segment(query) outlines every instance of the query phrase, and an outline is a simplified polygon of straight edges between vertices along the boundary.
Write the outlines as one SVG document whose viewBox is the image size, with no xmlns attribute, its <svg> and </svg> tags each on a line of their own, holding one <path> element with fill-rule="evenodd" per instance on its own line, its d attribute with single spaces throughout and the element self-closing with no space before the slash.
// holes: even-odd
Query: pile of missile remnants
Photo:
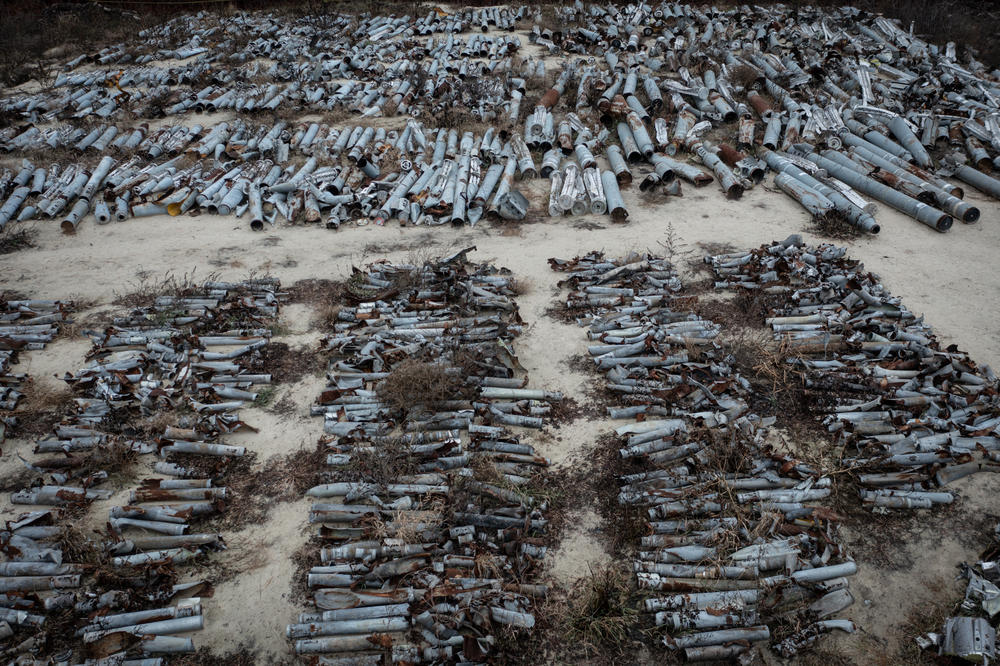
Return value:
<svg viewBox="0 0 1000 666">
<path fill-rule="evenodd" d="M 547 586 L 533 582 L 546 551 L 546 501 L 537 497 L 538 475 L 549 463 L 505 427 L 539 428 L 562 395 L 525 387 L 527 379 L 513 351 L 513 340 L 522 331 L 511 273 L 468 261 L 468 249 L 439 261 L 422 265 L 375 264 L 351 281 L 352 306 L 342 308 L 322 345 L 331 352 L 326 387 L 314 405 L 313 414 L 324 417 L 329 482 L 307 492 L 314 499 L 308 516 L 323 542 L 319 561 L 308 573 L 308 586 L 315 609 L 287 627 L 298 654 L 334 654 L 344 663 L 380 664 L 384 654 L 409 663 L 481 662 L 494 653 L 507 627 L 532 629 L 535 600 L 546 596 Z M 437 377 L 433 391 L 401 403 L 394 388 L 422 377 Z"/>
<path fill-rule="evenodd" d="M 966 185 L 996 199 L 1000 184 L 990 173 L 1000 159 L 1000 82 L 965 47 L 929 44 L 894 21 L 844 6 L 836 9 L 741 7 L 723 11 L 673 3 L 619 7 L 578 1 L 549 16 L 525 5 L 417 17 L 339 14 L 291 18 L 270 14 L 184 15 L 139 33 L 142 42 L 122 43 L 63 62 L 51 85 L 0 92 L 0 112 L 12 120 L 0 132 L 0 149 L 22 161 L 0 173 L 0 225 L 49 218 L 71 234 L 90 214 L 100 224 L 153 215 L 235 214 L 257 230 L 279 223 L 382 224 L 394 219 L 405 225 L 475 224 L 484 216 L 517 220 L 533 212 L 609 215 L 618 223 L 628 218 L 627 190 L 635 180 L 642 190 L 678 197 L 682 180 L 699 187 L 715 181 L 729 198 L 738 198 L 773 170 L 775 184 L 815 216 L 833 215 L 865 233 L 878 233 L 877 201 L 940 231 L 979 219 L 979 208 L 964 199 Z M 548 201 L 529 200 L 517 187 L 538 176 L 548 179 Z"/>
<path fill-rule="evenodd" d="M 34 458 L 23 462 L 31 473 L 27 485 L 11 494 L 11 503 L 28 511 L 7 522 L 1 540 L 6 560 L 0 567 L 5 659 L 22 659 L 32 653 L 63 655 L 60 663 L 82 663 L 86 658 L 128 664 L 134 657 L 149 656 L 148 664 L 162 663 L 160 656 L 194 651 L 193 639 L 183 634 L 203 628 L 200 594 L 211 595 L 211 583 L 183 567 L 225 547 L 218 533 L 199 531 L 199 524 L 224 511 L 228 497 L 224 481 L 231 464 L 247 455 L 246 448 L 224 444 L 222 436 L 246 427 L 238 412 L 257 398 L 256 387 L 270 383 L 270 375 L 261 371 L 260 350 L 269 343 L 269 325 L 278 314 L 277 280 L 263 279 L 236 283 L 211 282 L 182 294 L 163 296 L 90 334 L 93 342 L 86 367 L 64 377 L 73 392 L 72 407 L 34 446 Z M 7 301 L 7 312 L 31 320 L 63 321 L 67 309 L 58 302 Z M 156 455 L 153 474 L 133 489 L 123 488 L 115 481 L 143 455 Z M 106 511 L 106 521 L 88 522 L 100 510 Z M 156 416 L 164 416 L 173 425 L 159 426 Z"/>
</svg>

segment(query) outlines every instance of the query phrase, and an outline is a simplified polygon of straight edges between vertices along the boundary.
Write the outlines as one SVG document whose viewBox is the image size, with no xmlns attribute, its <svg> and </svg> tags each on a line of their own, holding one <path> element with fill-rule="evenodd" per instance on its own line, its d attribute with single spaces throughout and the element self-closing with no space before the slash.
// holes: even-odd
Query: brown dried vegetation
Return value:
<svg viewBox="0 0 1000 666">
<path fill-rule="evenodd" d="M 815 216 L 813 219 L 813 224 L 806 230 L 815 235 L 836 240 L 851 240 L 867 235 L 863 231 L 849 223 L 844 216 L 832 210 L 831 212 L 824 215 Z"/>
<path fill-rule="evenodd" d="M 325 452 L 317 447 L 274 457 L 258 468 L 255 464 L 256 456 L 252 454 L 236 459 L 216 479 L 215 484 L 227 487 L 227 499 L 222 516 L 212 521 L 214 528 L 237 531 L 251 524 L 264 524 L 271 508 L 277 503 L 296 501 L 302 497 L 306 490 L 322 482 L 322 473 L 325 466 Z"/>
<path fill-rule="evenodd" d="M 435 362 L 407 359 L 396 366 L 385 379 L 380 382 L 376 389 L 379 396 L 391 409 L 405 413 L 422 406 L 431 409 L 442 401 L 468 399 L 472 397 L 473 389 L 465 383 L 465 375 L 460 369 L 441 362 Z"/>
<path fill-rule="evenodd" d="M 25 226 L 21 223 L 12 228 L 8 227 L 0 232 L 0 255 L 8 254 L 22 250 L 36 247 L 35 243 L 38 233 L 34 226 Z"/>
<path fill-rule="evenodd" d="M 287 343 L 272 341 L 260 351 L 257 364 L 262 372 L 268 372 L 271 376 L 273 384 L 288 384 L 295 383 L 308 374 L 314 374 L 323 364 L 319 353 L 315 350 L 304 348 L 291 349 Z"/>
<path fill-rule="evenodd" d="M 8 429 L 7 436 L 29 439 L 37 438 L 50 433 L 55 425 L 61 421 L 64 415 L 71 409 L 73 397 L 69 390 L 63 387 L 48 385 L 29 377 L 22 389 L 23 397 L 14 413 L 17 422 L 15 426 Z"/>
</svg>

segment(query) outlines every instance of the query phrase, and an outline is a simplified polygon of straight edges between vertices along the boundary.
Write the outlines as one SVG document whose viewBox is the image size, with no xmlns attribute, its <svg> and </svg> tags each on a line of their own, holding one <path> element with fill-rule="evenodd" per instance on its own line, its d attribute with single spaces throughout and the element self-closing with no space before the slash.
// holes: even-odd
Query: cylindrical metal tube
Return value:
<svg viewBox="0 0 1000 666">
<path fill-rule="evenodd" d="M 826 170 L 833 176 L 843 181 L 858 190 L 878 199 L 940 232 L 946 232 L 952 225 L 952 218 L 948 215 L 871 179 L 825 156 L 832 151 L 824 151 L 824 155 L 810 153 L 807 158 Z"/>
<path fill-rule="evenodd" d="M 614 222 L 622 223 L 626 222 L 628 216 L 615 174 L 608 170 L 601 172 L 601 180 L 608 210 Z"/>
</svg>

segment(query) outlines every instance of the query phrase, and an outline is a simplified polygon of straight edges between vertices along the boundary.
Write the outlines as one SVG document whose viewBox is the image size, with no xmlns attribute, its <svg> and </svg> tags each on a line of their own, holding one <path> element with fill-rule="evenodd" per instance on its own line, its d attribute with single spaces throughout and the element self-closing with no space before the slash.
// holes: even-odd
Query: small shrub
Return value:
<svg viewBox="0 0 1000 666">
<path fill-rule="evenodd" d="M 566 631 L 571 640 L 584 642 L 596 648 L 624 648 L 631 632 L 637 626 L 638 614 L 630 583 L 630 575 L 625 567 L 609 564 L 590 570 L 590 576 L 581 579 L 571 591 L 566 620 Z"/>
<path fill-rule="evenodd" d="M 252 402 L 255 407 L 262 408 L 268 406 L 273 400 L 276 393 L 276 387 L 268 385 L 258 391 L 256 399 Z"/>
<path fill-rule="evenodd" d="M 440 362 L 430 362 L 413 359 L 407 359 L 396 366 L 377 387 L 378 396 L 393 409 L 405 413 L 419 406 L 431 407 L 443 401 L 468 398 L 472 395 L 464 381 L 464 375 L 459 369 Z"/>
<path fill-rule="evenodd" d="M 0 234 L 0 255 L 7 254 L 30 248 L 36 247 L 35 242 L 37 235 L 37 230 L 33 227 L 18 226 L 13 229 L 4 229 Z"/>
<path fill-rule="evenodd" d="M 134 309 L 151 306 L 158 297 L 165 296 L 183 297 L 193 295 L 199 288 L 199 284 L 195 280 L 195 272 L 185 273 L 178 277 L 172 272 L 168 271 L 160 278 L 152 278 L 148 271 L 140 271 L 137 275 L 137 279 L 132 285 L 132 291 L 124 294 L 116 291 L 114 304 Z M 206 280 L 213 280 L 216 275 L 209 275 Z M 172 319 L 172 315 L 165 320 Z"/>
</svg>

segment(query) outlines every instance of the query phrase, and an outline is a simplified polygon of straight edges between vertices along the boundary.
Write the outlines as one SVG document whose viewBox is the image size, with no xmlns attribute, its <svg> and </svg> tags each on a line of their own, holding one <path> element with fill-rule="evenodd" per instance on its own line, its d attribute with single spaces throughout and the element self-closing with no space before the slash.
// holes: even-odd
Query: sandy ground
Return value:
<svg viewBox="0 0 1000 666">
<path fill-rule="evenodd" d="M 405 260 L 474 245 L 480 250 L 472 258 L 509 267 L 529 288 L 518 300 L 528 329 L 516 345 L 534 386 L 560 390 L 582 402 L 592 379 L 569 368 L 568 361 L 586 351 L 584 330 L 545 315 L 559 292 L 546 260 L 552 256 L 567 258 L 598 248 L 615 255 L 633 249 L 666 253 L 672 229 L 676 261 L 682 269 L 704 254 L 701 243 L 726 243 L 742 249 L 800 232 L 813 241 L 807 215 L 790 199 L 768 185 L 755 188 L 738 201 L 727 201 L 714 184 L 702 189 L 686 188 L 682 199 L 640 195 L 635 187 L 624 195 L 631 214 L 627 225 L 612 225 L 608 217 L 549 218 L 533 203 L 534 221 L 510 228 L 484 221 L 475 228 L 347 226 L 336 232 L 317 227 L 280 226 L 255 235 L 246 220 L 208 216 L 147 218 L 99 227 L 88 217 L 75 236 L 62 236 L 55 221 L 37 223 L 38 247 L 0 258 L 0 287 L 36 297 L 86 300 L 101 306 L 132 290 L 141 276 L 193 275 L 197 281 L 217 272 L 224 279 L 241 279 L 252 273 L 277 275 L 286 287 L 304 278 L 343 278 L 354 267 L 381 258 Z M 968 193 L 983 211 L 982 221 L 972 226 L 958 224 L 944 235 L 888 210 L 878 212 L 882 235 L 848 242 L 851 256 L 863 260 L 914 312 L 923 313 L 944 340 L 970 351 L 974 359 L 1000 368 L 1000 273 L 993 268 L 996 249 L 1000 244 L 1000 206 Z M 289 653 L 283 627 L 302 609 L 291 595 L 291 554 L 305 542 L 306 501 L 275 505 L 266 524 L 224 536 L 232 549 L 222 556 L 246 569 L 249 574 L 218 586 L 215 597 L 205 603 L 207 625 L 194 641 L 222 654 L 253 637 L 266 663 Z M 893 647 L 891 635 L 900 618 L 925 600 L 925 581 L 952 579 L 958 562 L 974 558 L 989 534 L 960 538 L 946 531 L 919 532 L 905 544 L 892 544 L 901 551 L 899 568 L 870 566 L 859 556 L 860 572 L 851 583 L 858 601 L 847 613 L 865 628 L 860 638 L 847 641 L 844 651 L 860 656 L 868 649 Z M 308 406 L 322 385 L 323 378 L 310 376 L 281 390 L 275 400 L 287 395 L 296 403 L 296 414 L 288 418 L 254 408 L 243 415 L 262 432 L 230 439 L 257 452 L 261 459 L 313 444 L 321 432 L 321 420 L 308 418 Z M 567 586 L 607 557 L 595 506 L 580 506 L 548 566 L 554 582 Z M 580 420 L 533 436 L 533 444 L 557 466 L 587 455 L 610 424 L 591 409 Z M 88 340 L 61 339 L 44 350 L 25 354 L 19 368 L 40 379 L 83 367 Z M 310 331 L 313 313 L 303 305 L 286 306 L 281 319 L 287 333 L 274 338 L 295 347 L 316 345 L 319 335 Z M 966 496 L 965 507 L 990 509 L 997 487 L 996 477 L 983 475 L 956 484 Z M 31 450 L 28 442 L 8 441 L 0 458 L 0 474 L 18 466 L 15 453 Z M 107 516 L 106 507 L 94 506 L 92 517 Z M 7 516 L 11 510 L 4 497 L 0 507 Z M 537 194 L 545 184 L 535 183 L 528 189 Z"/>
</svg>

